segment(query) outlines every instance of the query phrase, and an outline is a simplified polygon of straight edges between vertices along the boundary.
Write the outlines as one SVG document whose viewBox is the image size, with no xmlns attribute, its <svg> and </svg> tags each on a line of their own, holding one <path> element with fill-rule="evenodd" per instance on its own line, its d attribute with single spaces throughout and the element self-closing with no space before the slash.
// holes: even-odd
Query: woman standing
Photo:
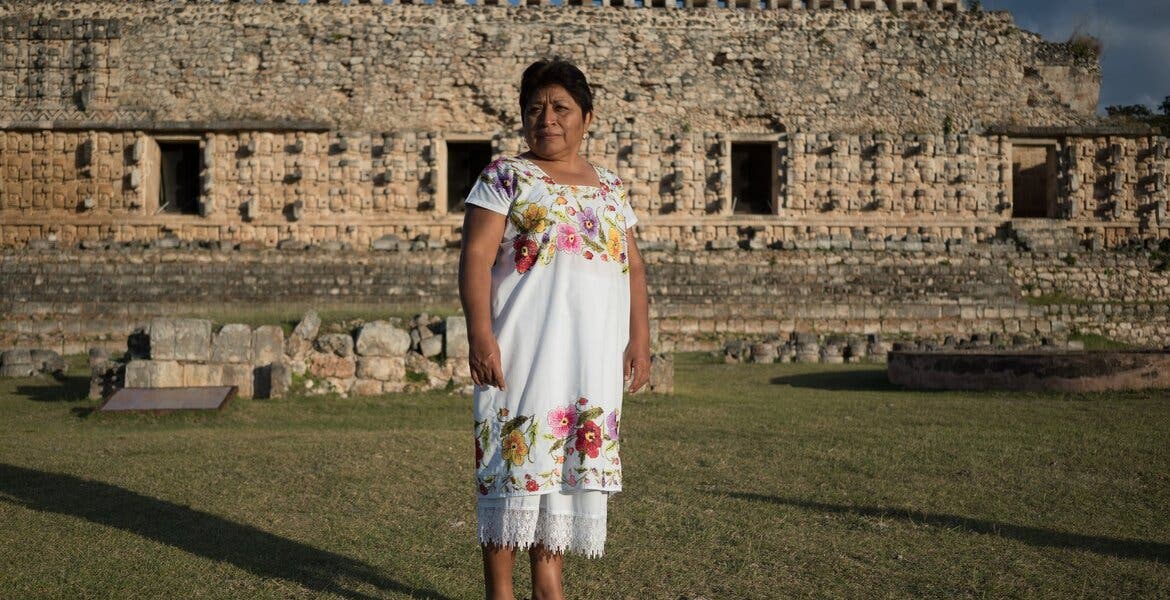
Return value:
<svg viewBox="0 0 1170 600">
<path fill-rule="evenodd" d="M 485 169 L 467 199 L 460 270 L 460 291 L 470 335 L 470 368 L 475 387 L 474 414 L 478 499 L 477 510 L 488 599 L 513 599 L 512 574 L 518 549 L 529 549 L 534 600 L 561 599 L 563 555 L 566 551 L 597 557 L 604 551 L 608 495 L 621 489 L 619 437 L 623 383 L 635 392 L 648 381 L 650 363 L 647 296 L 644 265 L 633 239 L 634 216 L 621 181 L 607 169 L 589 164 L 579 153 L 594 116 L 592 94 L 584 74 L 570 62 L 556 59 L 531 64 L 522 75 L 520 95 L 524 137 L 530 150 L 520 156 L 496 160 Z"/>
</svg>

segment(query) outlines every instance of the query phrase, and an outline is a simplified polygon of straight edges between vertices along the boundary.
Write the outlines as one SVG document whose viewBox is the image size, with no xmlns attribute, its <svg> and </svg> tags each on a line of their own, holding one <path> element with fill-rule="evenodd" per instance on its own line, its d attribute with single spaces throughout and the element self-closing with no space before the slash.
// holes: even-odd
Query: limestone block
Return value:
<svg viewBox="0 0 1170 600">
<path fill-rule="evenodd" d="M 64 371 L 68 367 L 63 359 L 56 351 L 41 349 L 34 349 L 29 352 L 32 366 L 34 370 L 46 373 L 59 373 Z"/>
<path fill-rule="evenodd" d="M 203 319 L 184 319 L 156 318 L 151 321 L 148 332 L 150 343 L 150 359 L 157 360 L 207 361 L 210 357 L 211 335 L 211 322 Z"/>
<path fill-rule="evenodd" d="M 245 398 L 250 398 L 253 396 L 254 384 L 254 377 L 252 365 L 247 364 L 221 364 L 222 372 L 222 385 L 236 386 L 238 397 Z"/>
<path fill-rule="evenodd" d="M 206 386 L 218 386 L 223 385 L 223 376 L 222 365 L 214 364 L 187 363 L 182 365 L 183 373 L 183 386 L 197 387 Z"/>
<path fill-rule="evenodd" d="M 28 377 L 34 375 L 35 370 L 32 364 L 28 363 L 6 363 L 0 366 L 0 377 Z"/>
<path fill-rule="evenodd" d="M 12 349 L 0 353 L 0 365 L 32 365 L 32 358 L 30 350 L 26 349 Z"/>
<path fill-rule="evenodd" d="M 778 355 L 777 349 L 775 345 L 770 343 L 763 342 L 752 344 L 750 354 L 750 362 L 755 363 L 774 363 Z"/>
<path fill-rule="evenodd" d="M 227 324 L 213 337 L 210 361 L 218 363 L 250 363 L 252 352 L 252 332 L 249 326 L 241 324 Z"/>
<path fill-rule="evenodd" d="M 449 358 L 467 358 L 469 355 L 469 343 L 466 320 L 463 316 L 453 316 L 447 318 L 445 322 L 445 328 L 444 339 L 446 355 Z"/>
<path fill-rule="evenodd" d="M 375 379 L 362 379 L 360 378 L 355 380 L 349 390 L 351 394 L 362 396 L 380 395 L 383 391 L 383 382 Z"/>
<path fill-rule="evenodd" d="M 284 339 L 282 329 L 278 326 L 260 326 L 252 333 L 251 360 L 252 365 L 266 365 L 280 361 L 284 355 Z"/>
<path fill-rule="evenodd" d="M 150 388 L 183 387 L 183 370 L 178 362 L 171 360 L 133 360 L 126 365 L 125 382 L 125 387 L 132 388 Z"/>
<path fill-rule="evenodd" d="M 309 310 L 304 315 L 290 336 L 289 343 L 286 351 L 289 356 L 302 356 L 310 350 L 313 341 L 317 337 L 321 323 L 320 317 L 315 310 Z"/>
<path fill-rule="evenodd" d="M 267 397 L 272 398 L 280 398 L 286 396 L 292 383 L 292 369 L 287 363 L 281 362 L 274 362 L 268 368 L 267 373 L 269 380 Z"/>
<path fill-rule="evenodd" d="M 316 350 L 320 352 L 333 354 L 342 357 L 349 357 L 353 355 L 354 343 L 352 337 L 347 334 L 324 334 L 317 338 L 315 345 Z"/>
<path fill-rule="evenodd" d="M 314 352 L 309 354 L 308 372 L 316 377 L 327 378 L 352 378 L 356 373 L 356 362 L 353 356 L 342 357 L 332 353 Z"/>
<path fill-rule="evenodd" d="M 420 351 L 424 356 L 429 357 L 437 356 L 441 353 L 443 345 L 443 341 L 441 337 L 437 336 L 431 336 L 421 340 L 419 344 Z"/>
<path fill-rule="evenodd" d="M 364 325 L 358 330 L 356 349 L 358 354 L 364 356 L 403 356 L 410 349 L 411 339 L 407 332 L 397 328 L 384 321 L 375 321 Z"/>
<path fill-rule="evenodd" d="M 405 376 L 405 360 L 401 357 L 385 357 L 363 356 L 357 360 L 357 377 L 362 378 L 374 379 L 382 381 L 401 381 Z"/>
<path fill-rule="evenodd" d="M 667 354 L 654 354 L 651 358 L 650 378 L 645 389 L 648 391 L 656 393 L 672 393 L 674 388 L 674 366 L 673 355 Z"/>
</svg>

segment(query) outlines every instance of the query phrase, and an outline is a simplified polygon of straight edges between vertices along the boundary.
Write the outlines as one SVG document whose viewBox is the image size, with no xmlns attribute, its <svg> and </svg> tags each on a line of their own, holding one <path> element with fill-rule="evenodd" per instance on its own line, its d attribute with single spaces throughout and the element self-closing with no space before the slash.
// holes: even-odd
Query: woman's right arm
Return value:
<svg viewBox="0 0 1170 600">
<path fill-rule="evenodd" d="M 503 390 L 505 385 L 499 348 L 492 329 L 491 306 L 491 270 L 506 227 L 506 216 L 474 205 L 467 205 L 462 232 L 462 248 L 459 272 L 459 288 L 462 305 L 467 321 L 470 350 L 469 361 L 472 380 L 477 385 L 491 385 Z"/>
</svg>

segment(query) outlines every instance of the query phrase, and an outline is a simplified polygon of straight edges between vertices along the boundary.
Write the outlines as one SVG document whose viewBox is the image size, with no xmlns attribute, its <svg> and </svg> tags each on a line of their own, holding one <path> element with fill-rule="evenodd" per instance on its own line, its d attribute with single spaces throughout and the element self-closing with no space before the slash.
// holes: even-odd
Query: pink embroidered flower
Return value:
<svg viewBox="0 0 1170 600">
<path fill-rule="evenodd" d="M 535 480 L 529 479 L 525 485 L 526 490 L 530 492 L 534 492 L 539 490 L 539 486 Z"/>
<path fill-rule="evenodd" d="M 513 242 L 514 254 L 514 261 L 516 265 L 516 270 L 520 273 L 526 273 L 536 262 L 538 255 L 538 245 L 534 240 L 524 237 L 519 237 Z"/>
<path fill-rule="evenodd" d="M 557 235 L 556 244 L 559 251 L 575 254 L 579 254 L 582 248 L 583 242 L 581 236 L 571 224 L 565 223 L 559 223 L 556 229 Z"/>
<path fill-rule="evenodd" d="M 563 438 L 567 436 L 571 430 L 576 420 L 577 412 L 574 406 L 570 405 L 563 407 L 555 408 L 550 411 L 547 416 L 547 421 L 553 435 L 557 438 Z"/>
<path fill-rule="evenodd" d="M 607 428 L 610 439 L 615 440 L 619 440 L 619 411 L 614 409 L 607 418 Z"/>
</svg>

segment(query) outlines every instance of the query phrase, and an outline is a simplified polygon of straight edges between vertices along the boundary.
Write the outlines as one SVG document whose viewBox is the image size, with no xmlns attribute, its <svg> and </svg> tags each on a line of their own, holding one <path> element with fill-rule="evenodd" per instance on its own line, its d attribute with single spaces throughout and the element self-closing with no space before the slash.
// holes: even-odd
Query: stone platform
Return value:
<svg viewBox="0 0 1170 600">
<path fill-rule="evenodd" d="M 888 376 L 892 383 L 914 389 L 949 390 L 1005 390 L 1086 392 L 1154 389 L 1170 389 L 1170 351 L 1147 350 L 1111 351 L 1071 351 L 1030 353 L 978 352 L 914 352 L 896 351 L 888 353 Z"/>
</svg>

